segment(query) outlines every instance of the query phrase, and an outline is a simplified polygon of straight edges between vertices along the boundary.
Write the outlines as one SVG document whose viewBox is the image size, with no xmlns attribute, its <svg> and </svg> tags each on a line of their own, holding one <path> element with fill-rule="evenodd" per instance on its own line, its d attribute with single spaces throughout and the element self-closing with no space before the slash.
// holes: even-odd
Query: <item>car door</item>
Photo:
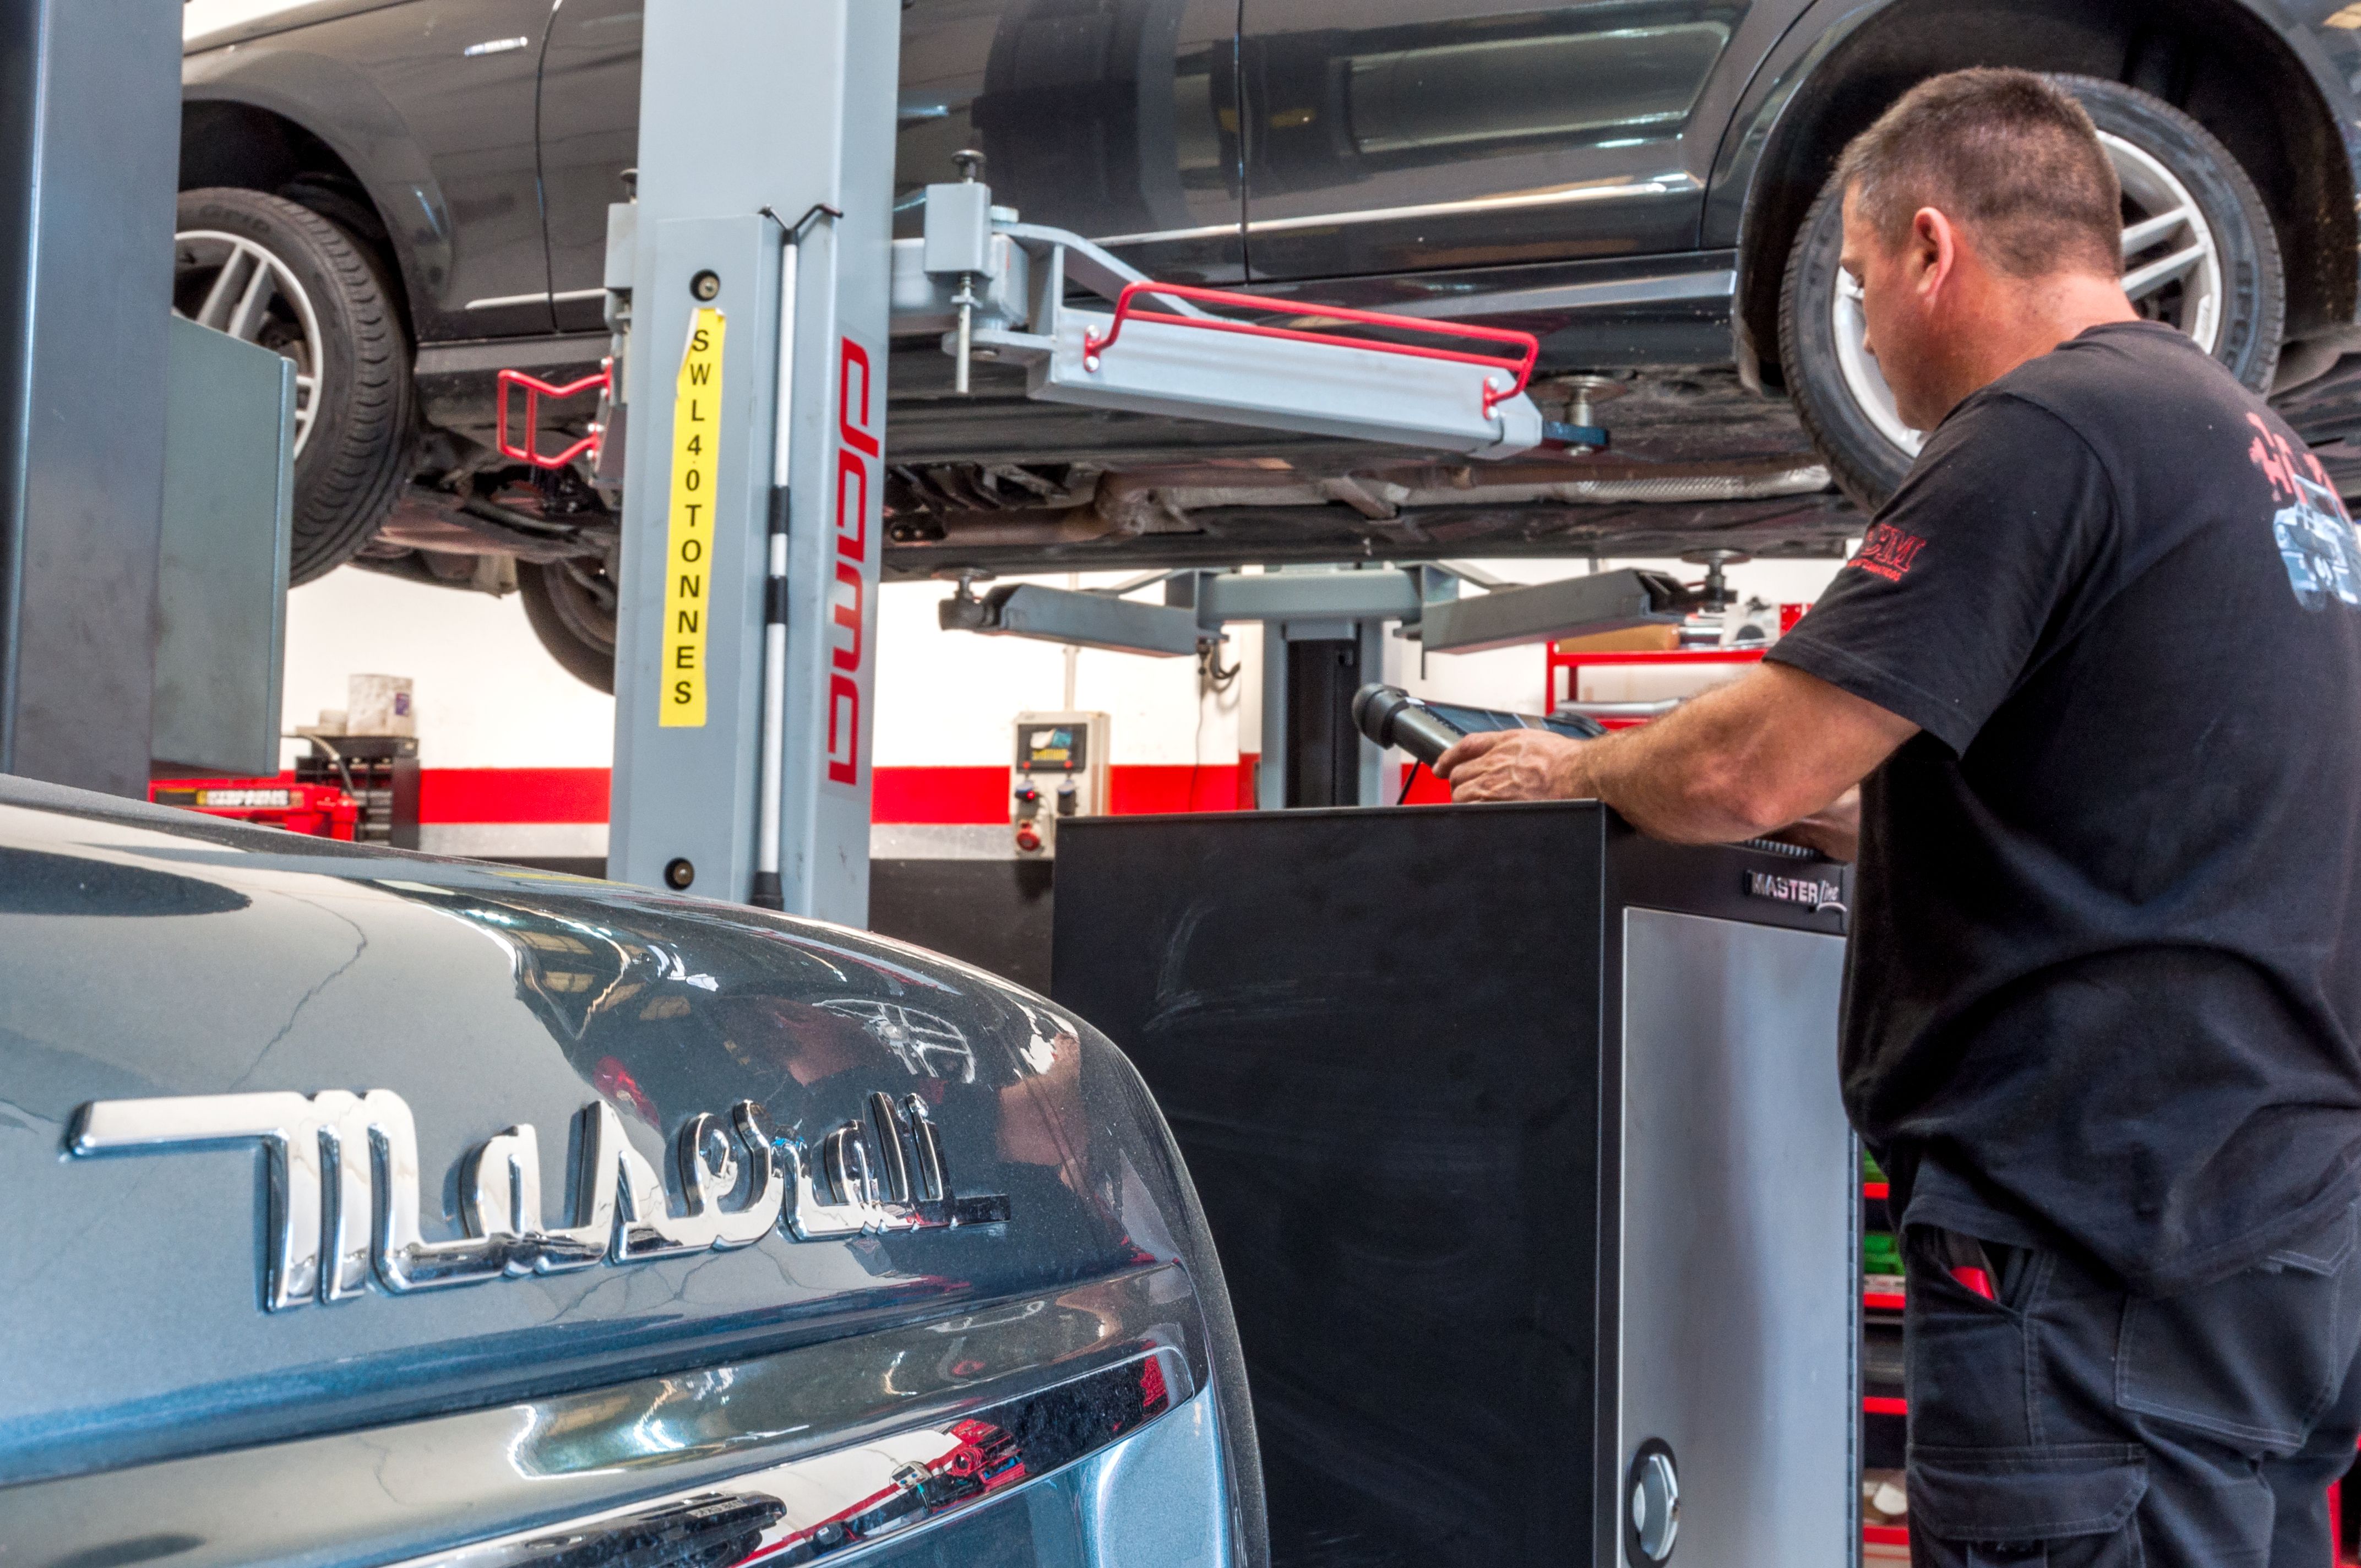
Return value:
<svg viewBox="0 0 2361 1568">
<path fill-rule="evenodd" d="M 986 153 L 983 179 L 1026 218 L 1105 239 L 1144 269 L 1181 280 L 1235 280 L 1243 276 L 1241 149 L 1236 132 L 1235 0 L 912 0 L 904 12 L 895 171 L 896 236 L 919 234 L 918 195 L 926 184 L 959 178 L 951 154 L 971 148 Z M 607 204 L 625 196 L 620 172 L 636 159 L 642 0 L 559 0 L 542 76 L 541 147 L 547 201 L 551 287 L 561 330 L 598 326 Z"/>
<path fill-rule="evenodd" d="M 897 200 L 908 200 L 927 182 L 954 177 L 949 155 L 964 146 L 981 148 L 997 201 L 1016 206 L 1026 219 L 1075 231 L 1106 245 L 1153 276 L 1178 281 L 1233 281 L 1243 278 L 1241 150 L 1236 104 L 1235 0 L 919 0 L 906 15 Z M 917 233 L 913 212 L 898 232 Z"/>
<path fill-rule="evenodd" d="M 643 0 L 556 0 L 542 65 L 540 87 L 540 153 L 545 205 L 545 227 L 554 321 L 558 331 L 596 331 L 603 325 L 603 286 L 608 207 L 630 197 L 623 172 L 636 164 Z"/>
<path fill-rule="evenodd" d="M 547 332 L 551 323 L 534 133 L 534 84 L 549 10 L 548 0 L 411 0 L 334 23 L 334 49 L 345 60 L 365 62 L 368 76 L 395 111 L 427 176 L 390 195 L 389 222 L 411 229 L 417 254 L 447 258 L 442 267 L 428 266 L 413 280 L 417 335 L 424 341 Z"/>
<path fill-rule="evenodd" d="M 1755 0 L 1242 0 L 1241 72 L 1248 189 L 1247 231 L 1252 276 L 1277 280 L 1682 250 L 1694 244 L 1703 185 L 1722 126 L 1708 93 Z"/>
</svg>

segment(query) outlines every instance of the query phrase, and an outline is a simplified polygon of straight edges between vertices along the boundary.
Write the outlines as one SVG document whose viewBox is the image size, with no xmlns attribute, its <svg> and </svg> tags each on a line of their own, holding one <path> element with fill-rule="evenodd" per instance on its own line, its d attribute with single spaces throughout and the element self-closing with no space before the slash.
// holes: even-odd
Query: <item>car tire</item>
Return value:
<svg viewBox="0 0 2361 1568">
<path fill-rule="evenodd" d="M 2185 205 L 2190 216 L 2136 251 L 2126 263 L 2130 278 L 2197 253 L 2197 259 L 2136 301 L 2145 315 L 2211 335 L 2214 356 L 2252 389 L 2268 390 L 2277 367 L 2286 312 L 2284 271 L 2273 221 L 2251 181 L 2224 148 L 2195 120 L 2158 98 L 2112 81 L 2064 74 L 2055 78 L 2083 104 L 2108 146 L 2125 189 L 2126 221 L 2158 219 Z M 1790 251 L 1781 300 L 1782 367 L 1803 424 L 1840 488 L 1866 513 L 1883 505 L 1908 471 L 1917 454 L 1872 361 L 1860 353 L 1859 310 L 1842 296 L 1842 192 L 1832 178 L 1806 215 Z"/>
<path fill-rule="evenodd" d="M 528 620 L 545 650 L 566 672 L 600 692 L 611 695 L 614 689 L 616 618 L 609 578 L 593 561 L 539 563 L 520 561 L 517 567 L 519 586 Z"/>
<path fill-rule="evenodd" d="M 369 252 L 326 218 L 289 200 L 245 189 L 217 188 L 182 192 L 177 205 L 174 305 L 176 313 L 273 349 L 296 363 L 299 379 L 290 584 L 308 583 L 353 558 L 390 512 L 403 479 L 412 435 L 412 355 L 388 283 Z M 251 310 L 242 308 L 250 282 L 267 275 L 267 287 Z"/>
</svg>

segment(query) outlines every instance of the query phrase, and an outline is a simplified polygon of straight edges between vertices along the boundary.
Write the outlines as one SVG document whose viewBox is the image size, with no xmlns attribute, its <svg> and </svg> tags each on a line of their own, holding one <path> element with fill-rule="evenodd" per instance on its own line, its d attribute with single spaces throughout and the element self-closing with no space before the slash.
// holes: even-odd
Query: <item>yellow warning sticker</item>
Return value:
<svg viewBox="0 0 2361 1568">
<path fill-rule="evenodd" d="M 662 692 L 659 707 L 659 727 L 704 727 L 707 714 L 706 629 L 714 530 L 712 501 L 716 487 L 725 319 L 723 311 L 708 307 L 695 313 L 676 384 L 665 593 L 662 637 Z"/>
</svg>

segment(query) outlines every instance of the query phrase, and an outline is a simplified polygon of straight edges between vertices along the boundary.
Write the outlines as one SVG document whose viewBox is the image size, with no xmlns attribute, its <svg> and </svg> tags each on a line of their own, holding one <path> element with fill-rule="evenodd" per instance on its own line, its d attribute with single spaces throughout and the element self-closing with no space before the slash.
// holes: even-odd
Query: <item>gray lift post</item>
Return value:
<svg viewBox="0 0 2361 1568">
<path fill-rule="evenodd" d="M 0 6 L 0 771 L 144 798 L 148 774 L 165 460 L 166 382 L 179 104 L 180 12 L 158 0 L 15 0 Z"/>
<path fill-rule="evenodd" d="M 1317 320 L 1444 339 L 1420 345 L 1267 323 L 1301 309 L 1246 295 L 1155 284 L 1087 240 L 998 208 L 975 170 L 927 190 L 924 239 L 892 241 L 890 212 L 900 7 L 888 0 L 650 0 L 645 19 L 638 199 L 610 228 L 609 285 L 630 321 L 620 400 L 626 461 L 610 867 L 621 879 L 863 924 L 866 916 L 872 701 L 888 332 L 940 332 L 963 389 L 971 348 L 1027 369 L 1029 398 L 1355 438 L 1493 460 L 1545 447 L 1595 450 L 1604 432 L 1547 422 L 1524 390 L 1540 349 L 1531 334 L 1321 307 Z M 1283 684 L 1290 649 L 1351 644 L 1363 670 L 1378 664 L 1382 620 L 1415 615 L 1421 598 L 1399 573 L 1210 578 L 1195 619 L 1270 623 Z M 1132 610 L 1068 596 L 1083 642 L 1122 646 Z M 1322 794 L 1372 798 L 1379 757 L 1367 747 L 1319 783 Z M 1026 635 L 1027 605 L 962 597 L 952 614 L 1008 613 L 1005 631 Z M 1148 651 L 1171 654 L 1194 644 L 1181 623 L 1148 628 Z M 1277 581 L 1287 606 L 1219 603 L 1266 598 Z M 1069 284 L 1098 295 L 1105 310 L 1070 298 Z M 1359 603 L 1391 576 L 1383 608 Z"/>
<path fill-rule="evenodd" d="M 626 451 L 609 873 L 624 881 L 775 906 L 860 926 L 866 922 L 873 707 L 899 5 L 882 0 L 650 0 L 645 13 L 637 209 L 620 230 L 630 247 L 631 329 L 625 365 Z M 769 748 L 763 747 L 765 624 L 785 617 L 784 679 Z M 766 794 L 776 815 L 776 893 L 757 882 Z M 785 526 L 784 576 L 771 576 L 774 511 Z M 783 322 L 781 277 L 795 287 Z"/>
<path fill-rule="evenodd" d="M 1339 718 L 1358 685 L 1383 680 L 1384 627 L 1380 620 L 1273 620 L 1264 624 L 1261 710 L 1261 751 L 1257 781 L 1257 808 L 1274 811 L 1294 805 L 1389 805 L 1382 781 L 1384 751 Z M 1327 746 L 1349 748 L 1346 758 L 1295 755 L 1314 732 Z M 1314 660 L 1338 662 L 1324 680 L 1308 663 Z M 1305 788 L 1300 793 L 1292 787 L 1300 773 Z M 1312 724 L 1315 712 L 1328 722 Z"/>
</svg>

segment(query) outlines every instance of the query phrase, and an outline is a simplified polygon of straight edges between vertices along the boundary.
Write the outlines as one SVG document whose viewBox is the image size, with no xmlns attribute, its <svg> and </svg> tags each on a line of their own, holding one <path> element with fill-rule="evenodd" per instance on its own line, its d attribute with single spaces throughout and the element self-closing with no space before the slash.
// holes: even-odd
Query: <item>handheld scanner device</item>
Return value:
<svg viewBox="0 0 2361 1568">
<path fill-rule="evenodd" d="M 1605 733 L 1603 727 L 1586 718 L 1557 718 L 1422 700 L 1395 686 L 1373 684 L 1361 687 L 1353 699 L 1351 712 L 1355 724 L 1366 737 L 1382 747 L 1398 747 L 1430 767 L 1451 745 L 1469 734 L 1520 729 L 1545 729 L 1577 740 L 1594 739 Z"/>
</svg>

